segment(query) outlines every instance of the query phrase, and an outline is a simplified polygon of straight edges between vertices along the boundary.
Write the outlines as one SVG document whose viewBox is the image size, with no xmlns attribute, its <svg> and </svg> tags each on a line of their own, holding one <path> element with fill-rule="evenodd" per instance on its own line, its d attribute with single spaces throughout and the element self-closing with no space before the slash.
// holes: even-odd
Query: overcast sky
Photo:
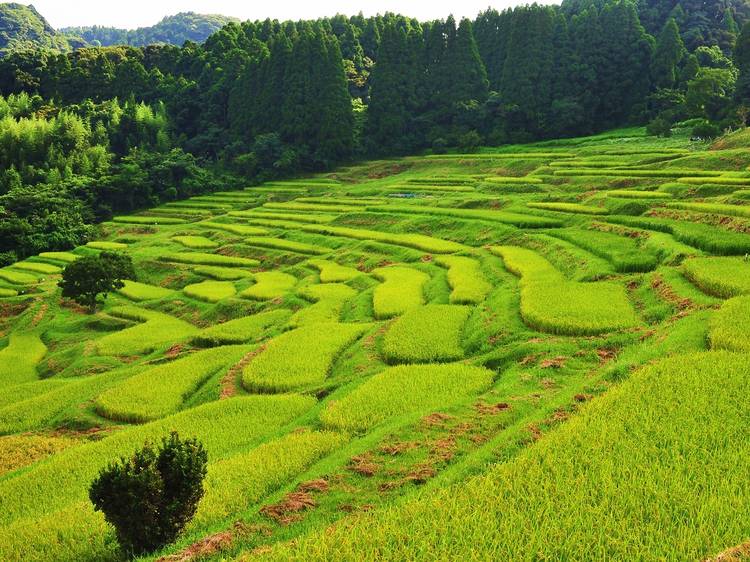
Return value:
<svg viewBox="0 0 750 562">
<path fill-rule="evenodd" d="M 338 13 L 353 15 L 361 11 L 366 15 L 392 11 L 423 20 L 444 18 L 452 13 L 457 18 L 467 16 L 472 18 L 490 5 L 498 10 L 526 2 L 522 0 L 372 0 L 368 2 L 357 2 L 342 0 L 247 0 L 31 0 L 36 9 L 56 28 L 76 26 L 103 25 L 129 29 L 153 25 L 165 16 L 187 11 L 227 15 L 246 20 L 264 19 L 268 17 L 283 20 L 313 19 Z M 560 3 L 553 0 L 538 0 L 538 3 L 547 4 Z"/>
</svg>

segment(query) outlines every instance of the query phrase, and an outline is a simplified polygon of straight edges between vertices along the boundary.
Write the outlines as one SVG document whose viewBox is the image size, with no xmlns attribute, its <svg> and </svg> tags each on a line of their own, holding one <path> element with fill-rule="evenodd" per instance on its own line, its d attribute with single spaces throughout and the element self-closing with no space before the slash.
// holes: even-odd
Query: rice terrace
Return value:
<svg viewBox="0 0 750 562">
<path fill-rule="evenodd" d="M 152 47 L 103 45 L 105 28 L 52 29 L 9 43 L 0 60 L 0 493 L 0 561 L 365 561 L 388 560 L 669 561 L 724 562 L 750 560 L 750 131 L 744 124 L 750 104 L 750 7 L 729 1 L 721 26 L 690 36 L 691 8 L 657 23 L 641 1 L 599 2 L 586 9 L 568 0 L 560 7 L 529 6 L 481 14 L 476 22 L 435 21 L 448 45 L 464 45 L 480 69 L 484 93 L 409 110 L 421 115 L 407 126 L 385 111 L 401 102 L 383 99 L 383 83 L 403 95 L 404 82 L 386 80 L 384 70 L 423 37 L 429 51 L 431 28 L 396 15 L 322 20 L 323 24 L 218 21 L 216 35 Z M 513 84 L 523 83 L 511 47 L 524 45 L 523 17 L 548 19 L 550 34 L 586 29 L 587 21 L 626 21 L 648 48 L 650 84 L 619 118 L 599 104 L 594 122 L 556 129 L 547 120 L 563 106 L 538 106 L 534 117 L 506 101 Z M 282 106 L 306 109 L 274 130 L 228 125 L 208 109 L 191 125 L 190 99 L 213 100 L 240 124 L 261 123 L 264 116 L 238 117 L 247 101 L 235 91 L 276 76 L 291 92 L 295 78 L 315 69 L 289 71 L 298 57 L 329 62 L 340 90 L 319 88 L 320 101 L 298 98 Z M 66 91 L 67 80 L 95 83 L 84 58 L 113 61 L 110 97 Z M 484 21 L 513 16 L 505 68 L 494 69 Z M 349 107 L 350 148 L 332 157 L 336 103 Z M 658 62 L 671 40 L 682 46 L 667 81 Z M 129 33 L 131 43 L 162 28 L 183 29 L 179 17 Z M 227 84 L 231 45 L 252 54 Z M 304 141 L 283 127 L 316 118 Z M 367 60 L 347 57 L 350 34 Z M 148 93 L 118 91 L 121 77 Z M 705 84 L 731 76 L 732 92 Z M 273 61 L 285 56 L 287 72 L 274 74 Z M 274 100 L 258 86 L 247 99 Z M 483 128 L 474 99 L 495 128 Z M 372 24 L 379 40 L 367 47 Z"/>
</svg>

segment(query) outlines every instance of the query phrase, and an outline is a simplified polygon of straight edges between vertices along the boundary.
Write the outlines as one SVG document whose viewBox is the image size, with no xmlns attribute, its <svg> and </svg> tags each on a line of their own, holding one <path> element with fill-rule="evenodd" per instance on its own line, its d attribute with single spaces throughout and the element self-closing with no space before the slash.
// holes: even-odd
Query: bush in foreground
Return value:
<svg viewBox="0 0 750 562">
<path fill-rule="evenodd" d="M 62 297 L 71 298 L 79 304 L 87 307 L 91 313 L 95 312 L 99 295 L 107 296 L 111 292 L 121 289 L 125 286 L 124 280 L 132 280 L 136 277 L 131 258 L 125 254 L 109 251 L 105 251 L 96 256 L 87 256 L 71 263 L 62 271 L 62 278 L 58 284 L 62 289 Z"/>
<path fill-rule="evenodd" d="M 129 459 L 124 458 L 102 470 L 90 487 L 89 496 L 97 511 L 102 511 L 107 521 L 115 527 L 117 537 L 122 549 L 131 554 L 141 554 L 153 551 L 174 541 L 195 514 L 198 504 L 204 493 L 203 483 L 207 470 L 207 455 L 201 443 L 194 439 L 181 440 L 177 433 L 173 432 L 169 438 L 164 438 L 158 450 L 147 444 Z"/>
</svg>

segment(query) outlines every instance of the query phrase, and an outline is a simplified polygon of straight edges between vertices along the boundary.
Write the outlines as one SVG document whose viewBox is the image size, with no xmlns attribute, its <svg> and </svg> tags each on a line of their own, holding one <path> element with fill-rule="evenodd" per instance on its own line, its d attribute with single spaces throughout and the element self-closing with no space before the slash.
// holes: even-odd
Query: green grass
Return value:
<svg viewBox="0 0 750 562">
<path fill-rule="evenodd" d="M 438 265 L 448 268 L 448 281 L 451 288 L 450 304 L 479 304 L 484 300 L 493 287 L 487 280 L 481 270 L 480 263 L 475 259 L 457 256 L 439 256 L 435 260 Z"/>
<path fill-rule="evenodd" d="M 531 202 L 527 204 L 527 206 L 534 209 L 578 214 L 599 215 L 608 214 L 608 209 L 601 207 L 597 207 L 589 205 L 584 205 L 577 203 L 555 202 Z"/>
<path fill-rule="evenodd" d="M 320 255 L 330 252 L 330 249 L 324 247 L 277 238 L 267 237 L 252 237 L 245 239 L 245 243 L 251 246 L 266 248 L 287 252 L 292 252 L 304 254 Z"/>
<path fill-rule="evenodd" d="M 144 423 L 158 419 L 177 412 L 186 400 L 200 388 L 215 372 L 228 369 L 250 351 L 249 347 L 238 346 L 234 347 L 222 347 L 190 354 L 185 357 L 150 368 L 103 393 L 95 400 L 95 406 L 100 415 L 112 420 L 131 423 Z"/>
<path fill-rule="evenodd" d="M 390 368 L 374 376 L 340 400 L 331 403 L 321 414 L 321 420 L 326 427 L 357 432 L 366 431 L 388 420 L 408 414 L 428 413 L 435 408 L 446 408 L 464 401 L 488 388 L 493 381 L 493 373 L 487 369 L 460 364 L 400 366 Z"/>
<path fill-rule="evenodd" d="M 120 216 L 112 219 L 112 222 L 117 223 L 125 224 L 148 225 L 152 225 L 156 226 L 161 225 L 169 225 L 186 224 L 188 221 L 184 219 L 172 217 L 152 216 Z"/>
<path fill-rule="evenodd" d="M 29 285 L 36 284 L 39 279 L 36 275 L 34 275 L 11 269 L 0 269 L 0 280 L 2 280 L 15 285 Z"/>
<path fill-rule="evenodd" d="M 208 238 L 201 236 L 176 236 L 172 238 L 172 240 L 190 249 L 210 249 L 218 247 L 218 243 Z"/>
<path fill-rule="evenodd" d="M 39 254 L 39 258 L 47 260 L 51 260 L 57 262 L 70 263 L 78 259 L 79 257 L 78 255 L 68 252 L 44 252 Z"/>
<path fill-rule="evenodd" d="M 563 225 L 559 220 L 518 213 L 481 209 L 463 209 L 430 207 L 419 205 L 389 205 L 387 206 L 368 207 L 368 211 L 374 212 L 391 213 L 424 214 L 457 218 L 481 220 L 515 226 L 521 228 L 555 228 Z"/>
<path fill-rule="evenodd" d="M 470 307 L 450 305 L 427 305 L 407 312 L 392 325 L 384 336 L 382 344 L 382 353 L 387 363 L 434 363 L 455 361 L 463 358 L 464 352 L 461 342 L 463 329 L 471 311 Z"/>
<path fill-rule="evenodd" d="M 204 347 L 210 347 L 245 343 L 257 341 L 267 334 L 270 328 L 283 325 L 291 318 L 292 312 L 285 309 L 280 309 L 247 316 L 215 325 L 205 329 L 191 339 L 194 344 Z"/>
<path fill-rule="evenodd" d="M 250 277 L 254 277 L 252 273 L 241 269 L 215 266 L 201 266 L 193 268 L 193 271 L 197 274 L 206 276 L 217 280 L 226 281 L 238 280 Z"/>
<path fill-rule="evenodd" d="M 235 295 L 237 291 L 233 283 L 228 281 L 203 281 L 203 282 L 186 286 L 182 291 L 189 297 L 211 303 L 215 303 Z"/>
<path fill-rule="evenodd" d="M 199 226 L 215 230 L 219 230 L 228 232 L 242 236 L 259 236 L 267 234 L 268 230 L 261 228 L 236 224 L 213 222 L 204 222 L 197 224 Z"/>
<path fill-rule="evenodd" d="M 317 259 L 312 259 L 307 262 L 320 271 L 320 283 L 338 283 L 350 281 L 362 275 L 357 269 L 340 265 L 332 261 Z"/>
<path fill-rule="evenodd" d="M 611 198 L 638 199 L 669 199 L 673 197 L 673 194 L 657 191 L 627 190 L 617 190 L 613 191 L 608 191 L 607 196 Z"/>
<path fill-rule="evenodd" d="M 375 288 L 373 296 L 373 305 L 375 319 L 388 319 L 420 306 L 424 303 L 424 286 L 429 280 L 429 275 L 421 271 L 412 268 L 396 266 L 376 269 L 371 273 L 383 282 Z"/>
<path fill-rule="evenodd" d="M 131 300 L 138 302 L 150 300 L 155 300 L 168 298 L 174 295 L 174 291 L 164 288 L 137 282 L 128 280 L 124 280 L 124 287 L 116 291 L 120 294 Z"/>
<path fill-rule="evenodd" d="M 691 211 L 741 217 L 750 218 L 750 206 L 730 205 L 725 204 L 709 203 L 674 202 L 667 205 L 669 208 L 673 208 Z"/>
<path fill-rule="evenodd" d="M 711 318 L 709 336 L 712 348 L 748 353 L 750 352 L 750 296 L 735 297 L 726 301 L 719 311 Z"/>
<path fill-rule="evenodd" d="M 646 272 L 653 270 L 658 264 L 658 257 L 637 244 L 633 239 L 615 234 L 596 230 L 562 229 L 550 233 L 551 235 L 567 241 L 588 251 L 597 256 L 610 262 L 616 271 L 621 273 Z"/>
<path fill-rule="evenodd" d="M 197 333 L 198 329 L 186 322 L 169 315 L 143 309 L 133 306 L 121 306 L 108 310 L 109 314 L 119 317 L 139 322 L 137 325 L 109 334 L 97 340 L 96 345 L 97 352 L 102 355 L 120 356 L 141 354 L 150 352 L 159 347 L 171 343 L 176 343 Z"/>
<path fill-rule="evenodd" d="M 750 404 L 741 397 L 750 383 L 750 356 L 745 354 L 705 353 L 671 358 L 647 368 L 593 402 L 555 432 L 509 461 L 493 466 L 486 475 L 446 489 L 423 494 L 395 508 L 362 514 L 348 524 L 319 530 L 301 542 L 281 546 L 265 558 L 272 560 L 376 559 L 383 552 L 393 559 L 419 558 L 437 560 L 477 559 L 524 560 L 703 560 L 747 539 L 747 522 L 736 514 L 750 510 L 750 481 L 745 463 L 737 461 L 750 455 L 750 442 L 745 438 Z M 361 404 L 370 409 L 370 400 Z"/>
<path fill-rule="evenodd" d="M 91 248 L 96 250 L 111 251 L 123 250 L 128 248 L 128 245 L 123 243 L 103 241 L 94 241 L 86 243 L 86 247 Z"/>
<path fill-rule="evenodd" d="M 315 303 L 303 308 L 294 314 L 290 322 L 291 326 L 296 327 L 315 324 L 325 324 L 338 322 L 341 318 L 342 311 L 345 303 L 358 295 L 357 291 L 344 284 L 333 283 L 320 285 L 312 285 L 300 290 L 298 295 Z"/>
<path fill-rule="evenodd" d="M 255 280 L 255 284 L 241 292 L 239 296 L 245 298 L 257 300 L 272 300 L 284 297 L 288 293 L 292 291 L 297 283 L 297 278 L 292 275 L 278 271 L 269 271 L 267 272 L 261 272 L 254 275 Z"/>
<path fill-rule="evenodd" d="M 497 247 L 492 250 L 502 257 L 508 270 L 521 277 L 521 314 L 527 325 L 539 331 L 562 335 L 595 335 L 611 331 L 631 328 L 639 324 L 639 320 L 624 288 L 620 284 L 608 282 L 582 283 L 567 281 L 550 263 L 535 252 L 517 247 Z"/>
<path fill-rule="evenodd" d="M 336 358 L 368 329 L 368 325 L 330 323 L 332 324 L 315 324 L 293 330 L 271 340 L 259 355 L 252 360 L 243 371 L 242 380 L 243 386 L 250 392 L 286 392 L 324 383 L 330 372 Z"/>
<path fill-rule="evenodd" d="M 270 210 L 265 211 L 243 211 L 229 212 L 229 216 L 242 218 L 255 219 L 275 219 L 295 222 L 312 223 L 328 223 L 334 221 L 338 215 L 315 213 L 290 213 L 278 212 Z"/>
<path fill-rule="evenodd" d="M 159 257 L 163 261 L 194 265 L 216 266 L 227 267 L 254 267 L 260 264 L 258 260 L 233 256 L 227 256 L 219 254 L 201 253 L 166 253 Z"/>
<path fill-rule="evenodd" d="M 683 265 L 683 271 L 690 280 L 703 291 L 711 295 L 723 298 L 727 298 L 750 293 L 750 260 L 745 258 L 722 258 L 713 257 L 709 258 L 698 258 L 686 260 Z"/>
<path fill-rule="evenodd" d="M 47 352 L 47 348 L 36 333 L 25 333 L 19 332 L 10 335 L 8 346 L 0 350 L 0 383 L 4 387 L 35 381 L 38 377 L 36 368 Z"/>
<path fill-rule="evenodd" d="M 10 298 L 18 296 L 18 291 L 14 289 L 10 289 L 2 287 L 0 287 L 0 298 Z"/>
<path fill-rule="evenodd" d="M 45 263 L 26 261 L 24 262 L 18 262 L 12 265 L 12 268 L 24 271 L 46 275 L 52 275 L 60 273 L 62 269 L 58 266 Z"/>
</svg>

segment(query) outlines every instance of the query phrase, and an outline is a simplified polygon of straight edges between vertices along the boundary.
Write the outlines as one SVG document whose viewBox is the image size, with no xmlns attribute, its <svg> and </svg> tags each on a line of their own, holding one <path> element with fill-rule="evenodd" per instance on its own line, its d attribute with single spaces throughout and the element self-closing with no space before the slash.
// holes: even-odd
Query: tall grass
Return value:
<svg viewBox="0 0 750 562">
<path fill-rule="evenodd" d="M 280 298 L 292 291 L 297 283 L 297 279 L 292 275 L 278 271 L 268 271 L 254 274 L 255 284 L 240 293 L 240 297 L 258 300 L 271 300 Z"/>
<path fill-rule="evenodd" d="M 183 291 L 186 295 L 193 298 L 211 303 L 215 303 L 235 295 L 237 291 L 233 283 L 228 281 L 203 281 L 203 282 L 186 286 Z"/>
<path fill-rule="evenodd" d="M 748 353 L 750 352 L 750 295 L 729 299 L 711 319 L 709 336 L 712 348 Z"/>
<path fill-rule="evenodd" d="M 291 318 L 292 312 L 285 309 L 280 309 L 247 316 L 215 325 L 205 329 L 191 339 L 194 344 L 204 347 L 211 347 L 257 341 L 267 334 L 270 328 L 282 325 Z"/>
<path fill-rule="evenodd" d="M 438 256 L 435 260 L 438 265 L 449 268 L 447 278 L 452 291 L 450 297 L 450 304 L 480 304 L 486 297 L 492 287 L 483 274 L 478 260 L 471 258 L 456 256 Z"/>
<path fill-rule="evenodd" d="M 347 301 L 354 298 L 357 294 L 355 290 L 345 284 L 331 283 L 332 284 L 312 285 L 299 291 L 299 295 L 315 303 L 301 309 L 291 318 L 290 325 L 296 327 L 319 323 L 334 323 L 340 320 L 343 308 Z"/>
<path fill-rule="evenodd" d="M 429 280 L 429 275 L 416 269 L 405 267 L 394 266 L 376 269 L 371 273 L 383 282 L 375 288 L 373 296 L 373 308 L 376 319 L 388 319 L 420 306 L 424 303 L 424 286 Z"/>
<path fill-rule="evenodd" d="M 139 322 L 139 324 L 105 336 L 96 341 L 96 351 L 102 355 L 133 355 L 150 352 L 160 346 L 170 343 L 174 343 L 197 333 L 198 329 L 186 322 L 169 315 L 143 309 L 133 306 L 123 306 L 114 308 L 108 311 L 112 315 Z"/>
<path fill-rule="evenodd" d="M 137 302 L 167 298 L 175 294 L 173 290 L 128 280 L 125 280 L 122 288 L 117 291 L 120 294 L 129 299 Z"/>
<path fill-rule="evenodd" d="M 190 249 L 209 249 L 219 247 L 218 243 L 208 238 L 201 236 L 189 235 L 191 236 L 176 236 L 171 239 L 176 242 Z"/>
<path fill-rule="evenodd" d="M 0 351 L 0 384 L 5 387 L 33 381 L 38 378 L 36 368 L 47 353 L 47 346 L 42 342 L 37 333 L 29 332 L 17 332 L 10 335 L 8 345 Z"/>
<path fill-rule="evenodd" d="M 738 258 L 730 258 L 712 257 L 710 258 L 698 258 L 686 260 L 683 265 L 683 270 L 687 278 L 707 294 L 723 298 L 727 298 L 750 293 L 750 259 L 737 257 Z"/>
<path fill-rule="evenodd" d="M 165 253 L 159 258 L 163 261 L 194 265 L 218 266 L 227 267 L 253 267 L 261 264 L 258 260 L 233 256 L 227 256 L 219 254 L 197 253 Z"/>
<path fill-rule="evenodd" d="M 317 259 L 312 259 L 307 262 L 320 271 L 320 283 L 338 283 L 350 281 L 363 273 L 354 268 L 342 266 L 332 261 Z"/>
</svg>

